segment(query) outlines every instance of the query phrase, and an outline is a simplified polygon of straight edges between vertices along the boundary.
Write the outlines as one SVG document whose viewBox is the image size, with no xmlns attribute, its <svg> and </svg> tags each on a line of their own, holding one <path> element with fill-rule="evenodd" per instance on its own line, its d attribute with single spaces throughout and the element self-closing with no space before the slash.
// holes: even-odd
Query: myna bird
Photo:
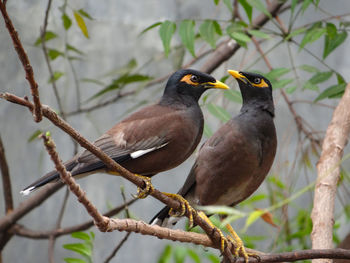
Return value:
<svg viewBox="0 0 350 263">
<path fill-rule="evenodd" d="M 142 108 L 117 124 L 96 140 L 94 144 L 125 168 L 143 178 L 148 191 L 151 185 L 149 178 L 155 174 L 176 167 L 187 159 L 196 148 L 202 136 L 203 128 L 203 115 L 198 103 L 199 98 L 208 89 L 214 88 L 221 89 L 230 89 L 227 85 L 204 73 L 190 69 L 184 69 L 176 72 L 170 77 L 166 85 L 163 95 L 158 103 L 153 105 Z M 74 177 L 81 177 L 99 172 L 104 172 L 116 175 L 115 171 L 109 171 L 103 162 L 89 151 L 86 150 L 65 163 L 66 168 Z M 55 169 L 21 191 L 22 195 L 26 195 L 48 183 L 57 181 L 60 177 Z M 139 188 L 139 198 L 144 196 Z"/>
<path fill-rule="evenodd" d="M 219 205 L 234 206 L 246 199 L 260 186 L 269 171 L 275 157 L 277 142 L 274 121 L 274 107 L 271 82 L 259 74 L 229 70 L 230 74 L 238 81 L 243 99 L 243 104 L 239 114 L 230 120 L 215 132 L 203 145 L 200 149 L 194 164 L 183 186 L 178 193 L 188 201 L 191 206 Z M 174 217 L 169 221 L 169 208 L 165 207 L 152 219 L 151 223 L 166 226 L 175 225 L 179 219 Z M 226 226 L 235 239 L 236 251 L 248 259 L 242 242 L 230 225 Z"/>
</svg>

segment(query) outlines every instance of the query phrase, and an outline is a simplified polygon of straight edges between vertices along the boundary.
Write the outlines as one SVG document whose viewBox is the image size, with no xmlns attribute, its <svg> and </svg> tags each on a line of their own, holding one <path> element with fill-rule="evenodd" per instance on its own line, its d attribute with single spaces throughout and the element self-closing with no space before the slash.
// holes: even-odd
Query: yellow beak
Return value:
<svg viewBox="0 0 350 263">
<path fill-rule="evenodd" d="M 230 89 L 229 86 L 228 86 L 224 83 L 220 81 L 216 80 L 215 82 L 210 82 L 206 83 L 206 87 L 209 88 L 224 89 Z"/>
<path fill-rule="evenodd" d="M 240 73 L 239 72 L 239 71 L 232 70 L 228 70 L 228 73 L 234 77 L 235 78 L 241 80 L 246 83 L 247 80 L 245 76 Z"/>
</svg>

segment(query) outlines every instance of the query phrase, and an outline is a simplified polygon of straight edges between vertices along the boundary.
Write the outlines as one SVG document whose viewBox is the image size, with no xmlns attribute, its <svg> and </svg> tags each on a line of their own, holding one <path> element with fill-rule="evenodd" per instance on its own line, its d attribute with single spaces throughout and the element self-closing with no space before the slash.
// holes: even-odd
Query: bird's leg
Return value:
<svg viewBox="0 0 350 263">
<path fill-rule="evenodd" d="M 163 194 L 167 195 L 167 196 L 180 202 L 181 206 L 181 210 L 177 211 L 171 208 L 169 211 L 169 215 L 171 216 L 178 217 L 184 216 L 186 214 L 186 210 L 188 212 L 189 222 L 189 226 L 192 227 L 193 225 L 193 214 L 195 211 L 191 206 L 187 200 L 185 198 L 178 194 L 168 193 L 163 192 Z"/>
<path fill-rule="evenodd" d="M 228 239 L 234 244 L 235 248 L 235 256 L 237 257 L 241 256 L 240 255 L 244 257 L 246 263 L 248 263 L 249 259 L 249 256 L 257 258 L 258 260 L 261 258 L 257 255 L 252 253 L 247 253 L 245 249 L 243 241 L 241 239 L 229 223 L 228 225 L 227 223 L 226 228 L 229 232 L 231 236 L 228 236 Z"/>
<path fill-rule="evenodd" d="M 214 225 L 207 216 L 204 212 L 200 211 L 199 210 L 198 214 L 201 218 L 207 222 L 210 226 L 214 228 L 214 230 L 218 232 L 220 236 L 220 249 L 222 253 L 224 252 L 226 244 L 229 242 L 227 238 L 224 235 L 221 230 Z"/>
<path fill-rule="evenodd" d="M 140 199 L 144 199 L 145 198 L 150 194 L 153 192 L 154 188 L 151 182 L 151 178 L 146 176 L 138 175 L 140 174 L 134 174 L 138 177 L 142 179 L 143 179 L 145 186 L 144 188 L 138 187 L 137 189 L 137 193 L 136 197 Z"/>
</svg>

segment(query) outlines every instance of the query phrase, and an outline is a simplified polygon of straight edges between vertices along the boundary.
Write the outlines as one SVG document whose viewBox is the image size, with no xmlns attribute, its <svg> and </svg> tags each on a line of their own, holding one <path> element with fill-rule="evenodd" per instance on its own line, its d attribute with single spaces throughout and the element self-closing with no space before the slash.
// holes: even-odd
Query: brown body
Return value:
<svg viewBox="0 0 350 263">
<path fill-rule="evenodd" d="M 108 131 L 100 138 L 93 143 L 105 152 L 113 158 L 120 155 L 147 148 L 164 145 L 164 146 L 140 157 L 135 159 L 130 159 L 122 162 L 123 167 L 134 173 L 149 176 L 176 167 L 190 156 L 198 144 L 201 138 L 203 130 L 203 116 L 199 106 L 189 106 L 179 105 L 175 108 L 171 108 L 156 104 L 145 108 L 141 111 L 135 113 L 116 125 Z M 79 164 L 74 170 L 80 170 L 89 163 L 99 163 L 99 159 L 86 150 L 82 155 L 77 158 Z M 149 138 L 144 141 L 140 142 L 139 138 Z"/>
<path fill-rule="evenodd" d="M 194 191 L 186 194 L 193 195 L 194 202 L 199 205 L 235 205 L 247 198 L 258 188 L 265 178 L 272 165 L 275 156 L 277 143 L 275 129 L 272 118 L 266 113 L 260 113 L 259 118 L 253 120 L 254 117 L 240 116 L 230 121 L 219 129 L 202 147 L 193 169 L 195 180 Z M 262 118 L 261 114 L 266 116 Z M 245 122 L 248 118 L 250 121 Z"/>
</svg>

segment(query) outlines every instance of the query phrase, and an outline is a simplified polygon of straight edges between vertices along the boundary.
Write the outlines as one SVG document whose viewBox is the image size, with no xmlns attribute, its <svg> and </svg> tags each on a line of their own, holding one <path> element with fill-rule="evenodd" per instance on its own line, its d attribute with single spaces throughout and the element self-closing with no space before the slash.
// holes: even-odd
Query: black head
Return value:
<svg viewBox="0 0 350 263">
<path fill-rule="evenodd" d="M 214 88 L 223 89 L 230 89 L 227 85 L 217 80 L 211 76 L 205 73 L 196 70 L 190 69 L 183 69 L 179 70 L 172 74 L 167 83 L 162 99 L 182 100 L 187 101 L 193 100 L 198 101 L 201 95 L 208 89 Z"/>
<path fill-rule="evenodd" d="M 267 110 L 274 116 L 274 108 L 272 92 L 272 86 L 269 80 L 263 76 L 259 74 L 248 72 L 229 70 L 228 72 L 237 80 L 242 94 L 243 102 L 243 106 L 246 104 L 252 105 L 252 104 Z"/>
</svg>

